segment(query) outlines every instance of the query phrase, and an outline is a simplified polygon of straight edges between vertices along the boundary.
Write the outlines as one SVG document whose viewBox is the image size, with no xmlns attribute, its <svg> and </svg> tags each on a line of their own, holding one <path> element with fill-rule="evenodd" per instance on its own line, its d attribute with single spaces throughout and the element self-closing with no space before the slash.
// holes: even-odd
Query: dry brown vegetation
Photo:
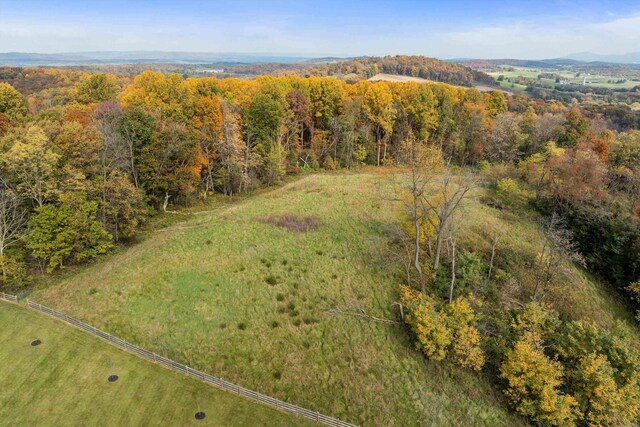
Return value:
<svg viewBox="0 0 640 427">
<path fill-rule="evenodd" d="M 259 220 L 264 223 L 269 224 L 295 232 L 301 233 L 318 229 L 320 225 L 318 218 L 311 216 L 304 216 L 304 217 L 288 214 L 282 214 L 282 215 L 266 217 Z"/>
</svg>

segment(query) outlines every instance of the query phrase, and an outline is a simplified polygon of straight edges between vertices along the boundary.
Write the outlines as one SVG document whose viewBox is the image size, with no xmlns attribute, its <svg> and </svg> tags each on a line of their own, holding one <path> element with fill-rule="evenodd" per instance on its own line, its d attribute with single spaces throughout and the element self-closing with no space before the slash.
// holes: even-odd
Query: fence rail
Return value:
<svg viewBox="0 0 640 427">
<path fill-rule="evenodd" d="M 0 292 L 0 299 L 2 299 L 13 303 L 17 303 L 18 301 L 18 297 L 14 295 L 9 294 L 2 292 Z"/>
<path fill-rule="evenodd" d="M 62 313 L 37 303 L 27 300 L 28 307 L 54 317 L 101 338 L 110 343 L 142 358 L 159 364 L 167 368 L 184 374 L 229 392 L 234 393 L 278 410 L 302 417 L 327 425 L 338 427 L 356 427 L 356 426 L 328 416 L 264 395 L 199 371 L 139 347 Z M 0 292 L 0 297 L 12 302 L 17 302 L 17 297 Z"/>
</svg>

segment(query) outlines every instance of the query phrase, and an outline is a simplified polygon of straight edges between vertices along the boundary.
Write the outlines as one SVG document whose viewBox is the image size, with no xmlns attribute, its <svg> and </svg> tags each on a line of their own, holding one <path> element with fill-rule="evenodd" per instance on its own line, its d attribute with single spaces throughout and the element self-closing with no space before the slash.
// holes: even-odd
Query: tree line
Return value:
<svg viewBox="0 0 640 427">
<path fill-rule="evenodd" d="M 294 174 L 303 169 L 349 168 L 362 164 L 384 165 L 400 163 L 402 143 L 412 134 L 422 144 L 438 147 L 446 160 L 463 166 L 486 160 L 493 162 L 513 161 L 543 150 L 547 141 L 565 138 L 568 145 L 575 144 L 573 113 L 560 104 L 517 100 L 508 102 L 500 92 L 487 93 L 440 84 L 394 83 L 361 81 L 353 84 L 326 77 L 266 76 L 251 80 L 182 77 L 147 71 L 130 81 L 108 74 L 77 74 L 58 71 L 53 74 L 77 81 L 72 87 L 59 86 L 58 101 L 48 104 L 23 96 L 9 84 L 0 84 L 0 147 L 3 190 L 29 211 L 29 222 L 18 259 L 41 262 L 43 269 L 51 270 L 105 251 L 112 243 L 132 237 L 149 210 L 166 210 L 171 204 L 185 204 L 195 197 L 205 198 L 213 192 L 234 194 L 278 182 L 285 174 Z M 63 224 L 57 224 L 58 230 L 38 234 L 36 225 L 54 227 L 37 219 L 61 216 L 48 211 L 61 209 L 87 218 L 87 230 L 93 230 L 94 239 L 68 236 L 65 242 L 51 243 L 61 239 Z M 58 245 L 61 253 L 58 258 L 50 258 Z M 92 225 L 97 221 L 103 234 Z"/>
</svg>

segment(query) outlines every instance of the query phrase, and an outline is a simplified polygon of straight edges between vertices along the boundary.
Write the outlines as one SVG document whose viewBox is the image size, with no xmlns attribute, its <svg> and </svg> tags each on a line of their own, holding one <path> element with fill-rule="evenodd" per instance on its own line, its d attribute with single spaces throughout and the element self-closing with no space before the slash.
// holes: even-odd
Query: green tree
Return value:
<svg viewBox="0 0 640 427">
<path fill-rule="evenodd" d="M 9 178 L 15 185 L 18 192 L 25 197 L 34 201 L 37 206 L 42 206 L 55 190 L 55 174 L 58 162 L 61 156 L 55 152 L 45 133 L 38 126 L 32 125 L 25 130 L 20 129 L 10 133 L 2 140 L 3 145 L 10 147 L 4 156 L 0 159 L 1 165 L 8 174 Z"/>
<path fill-rule="evenodd" d="M 102 73 L 96 73 L 83 78 L 76 86 L 73 95 L 74 100 L 81 104 L 88 104 L 105 102 L 113 99 L 118 91 L 118 86 L 113 76 Z"/>
<path fill-rule="evenodd" d="M 63 267 L 70 262 L 80 262 L 94 258 L 98 255 L 105 253 L 112 248 L 112 237 L 95 218 L 98 208 L 97 202 L 83 202 L 75 203 L 64 203 L 59 206 L 49 204 L 38 207 L 29 221 L 25 240 L 26 246 L 31 252 L 32 257 L 41 262 L 42 267 L 50 272 Z"/>
<path fill-rule="evenodd" d="M 490 117 L 494 118 L 503 113 L 507 112 L 507 106 L 504 94 L 500 91 L 495 90 L 491 92 L 484 94 L 484 101 L 487 107 L 488 112 Z"/>
<path fill-rule="evenodd" d="M 566 115 L 566 119 L 563 125 L 563 132 L 558 139 L 558 147 L 575 147 L 581 137 L 587 134 L 589 130 L 589 122 L 582 115 L 582 114 L 578 108 L 572 108 Z"/>
<path fill-rule="evenodd" d="M 150 198 L 152 202 L 166 210 L 170 199 L 182 198 L 194 192 L 200 180 L 201 172 L 204 160 L 199 154 L 198 142 L 193 133 L 179 123 L 164 123 L 159 132 L 155 133 L 150 143 L 142 148 L 139 158 L 139 176 L 142 187 Z"/>
<path fill-rule="evenodd" d="M 282 122 L 285 112 L 285 107 L 282 101 L 264 93 L 259 93 L 254 97 L 246 111 L 244 113 L 244 117 L 247 128 L 247 136 L 249 144 L 253 146 L 257 144 L 261 144 L 266 147 L 270 147 L 278 138 Z"/>
<path fill-rule="evenodd" d="M 144 202 L 142 192 L 133 185 L 125 174 L 117 170 L 112 170 L 104 175 L 99 182 L 102 194 L 99 206 L 99 216 L 104 227 L 113 237 L 116 242 L 122 239 L 130 239 L 135 235 L 140 219 L 143 215 L 144 211 Z"/>
<path fill-rule="evenodd" d="M 383 142 L 383 138 L 389 138 L 392 131 L 395 117 L 395 111 L 393 103 L 393 97 L 388 85 L 382 82 L 371 85 L 367 90 L 364 96 L 364 102 L 363 106 L 368 118 L 373 124 L 375 128 L 376 141 L 377 145 L 377 165 L 380 166 L 382 146 L 384 145 L 386 155 L 386 143 Z"/>
<path fill-rule="evenodd" d="M 141 108 L 136 107 L 125 110 L 119 119 L 116 127 L 125 141 L 127 162 L 136 188 L 140 188 L 140 184 L 139 171 L 141 155 L 144 149 L 151 144 L 156 125 L 156 121 L 154 117 L 147 113 Z"/>
</svg>

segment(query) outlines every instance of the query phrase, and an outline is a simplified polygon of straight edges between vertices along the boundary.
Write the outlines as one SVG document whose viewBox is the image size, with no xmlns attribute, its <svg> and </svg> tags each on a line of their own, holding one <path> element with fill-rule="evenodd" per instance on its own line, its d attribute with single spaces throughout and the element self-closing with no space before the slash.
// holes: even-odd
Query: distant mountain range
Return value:
<svg viewBox="0 0 640 427">
<path fill-rule="evenodd" d="M 13 66 L 44 66 L 69 65 L 126 64 L 168 63 L 177 64 L 263 64 L 268 63 L 291 64 L 307 62 L 322 64 L 344 61 L 352 58 L 344 58 L 332 57 L 318 58 L 285 54 L 229 53 L 195 52 L 139 51 L 90 51 L 88 52 L 58 53 L 45 54 L 41 53 L 13 52 L 0 53 L 0 65 Z M 580 52 L 561 58 L 537 60 L 507 59 L 496 59 L 482 60 L 466 58 L 452 59 L 447 61 L 466 64 L 483 62 L 497 64 L 536 66 L 540 68 L 591 63 L 610 64 L 634 64 L 640 66 L 640 52 L 635 52 L 624 54 L 597 54 L 589 52 Z"/>
<path fill-rule="evenodd" d="M 15 52 L 0 53 L 0 65 L 19 66 L 83 65 L 106 64 L 168 63 L 198 64 L 219 63 L 252 64 L 267 63 L 296 63 L 313 59 L 309 57 L 286 55 L 273 55 L 241 53 L 176 52 L 151 51 L 104 51 L 96 52 L 55 53 L 51 54 Z"/>
<path fill-rule="evenodd" d="M 598 54 L 590 52 L 581 52 L 566 56 L 566 58 L 584 62 L 601 62 L 610 63 L 633 64 L 640 64 L 640 52 L 634 52 L 623 54 Z"/>
<path fill-rule="evenodd" d="M 613 66 L 640 67 L 640 61 L 631 61 L 634 55 L 640 55 L 640 53 L 636 54 L 618 55 L 601 55 L 584 53 L 582 54 L 575 54 L 575 58 L 570 57 L 535 60 L 505 58 L 499 59 L 452 59 L 448 61 L 452 62 L 459 63 L 475 69 L 491 68 L 492 66 L 505 65 L 527 67 L 546 69 L 554 69 L 558 67 L 569 66 L 583 66 L 602 67 Z M 587 55 L 595 55 L 592 57 Z"/>
</svg>

